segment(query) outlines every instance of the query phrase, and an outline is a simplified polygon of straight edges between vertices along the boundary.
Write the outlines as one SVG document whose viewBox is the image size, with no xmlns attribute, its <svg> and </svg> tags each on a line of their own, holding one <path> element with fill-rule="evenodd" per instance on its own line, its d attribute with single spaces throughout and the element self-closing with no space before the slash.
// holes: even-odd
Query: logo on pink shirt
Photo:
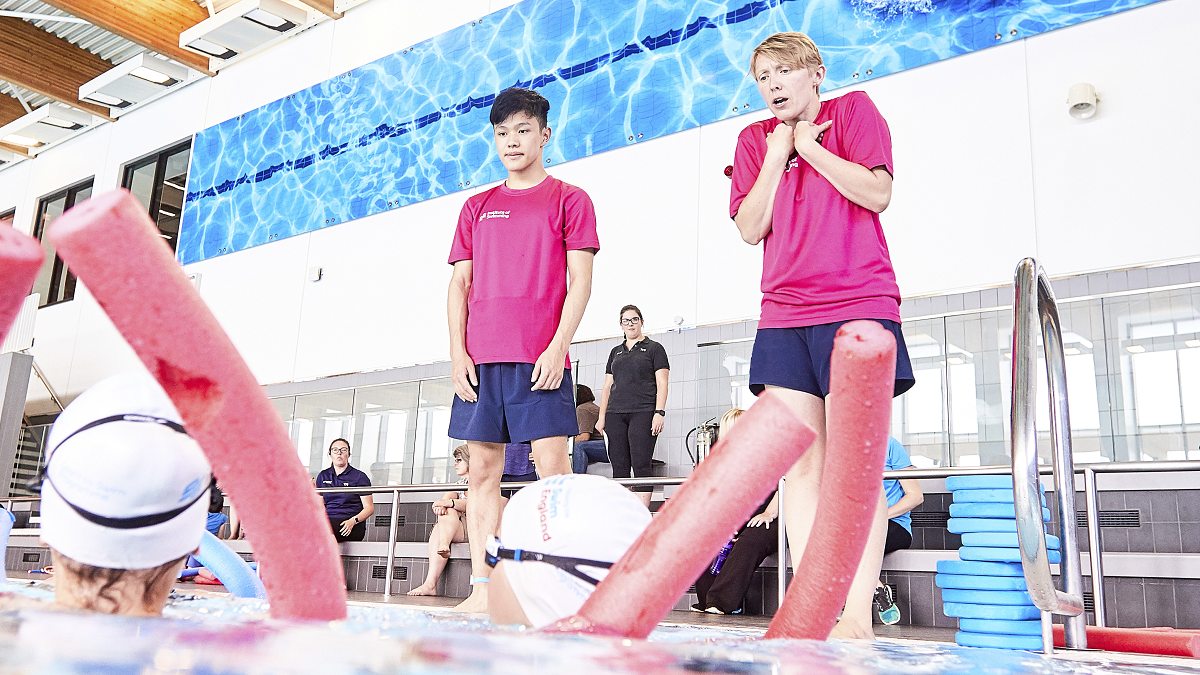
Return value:
<svg viewBox="0 0 1200 675">
<path fill-rule="evenodd" d="M 508 219 L 512 211 L 508 210 L 494 210 L 481 213 L 479 217 L 479 221 L 487 220 L 488 219 L 501 218 Z"/>
</svg>

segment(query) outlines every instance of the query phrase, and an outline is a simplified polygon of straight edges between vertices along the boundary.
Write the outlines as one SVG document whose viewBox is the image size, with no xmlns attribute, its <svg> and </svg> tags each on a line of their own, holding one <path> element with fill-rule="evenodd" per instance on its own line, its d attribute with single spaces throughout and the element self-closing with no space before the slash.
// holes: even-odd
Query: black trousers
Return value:
<svg viewBox="0 0 1200 675">
<path fill-rule="evenodd" d="M 629 478 L 632 469 L 633 477 L 650 477 L 652 469 L 652 458 L 657 437 L 651 433 L 653 411 L 632 413 L 606 413 L 604 432 L 608 440 L 608 452 L 614 478 Z M 638 486 L 632 489 L 636 492 L 653 492 L 653 486 Z"/>
<path fill-rule="evenodd" d="M 727 556 L 718 574 L 714 578 L 708 567 L 695 583 L 698 599 L 698 603 L 701 608 L 716 607 L 728 615 L 740 607 L 753 578 L 754 572 L 767 556 L 778 552 L 778 517 L 766 527 L 743 527 L 732 549 Z"/>
<path fill-rule="evenodd" d="M 356 541 L 363 541 L 365 537 L 366 527 L 365 521 L 354 525 L 349 535 L 343 536 L 340 531 L 341 523 L 347 518 L 337 519 L 329 519 L 336 542 Z"/>
<path fill-rule="evenodd" d="M 912 535 L 901 525 L 894 520 L 888 520 L 888 529 L 885 542 L 885 555 L 897 550 L 907 549 L 911 546 L 912 540 Z"/>
</svg>

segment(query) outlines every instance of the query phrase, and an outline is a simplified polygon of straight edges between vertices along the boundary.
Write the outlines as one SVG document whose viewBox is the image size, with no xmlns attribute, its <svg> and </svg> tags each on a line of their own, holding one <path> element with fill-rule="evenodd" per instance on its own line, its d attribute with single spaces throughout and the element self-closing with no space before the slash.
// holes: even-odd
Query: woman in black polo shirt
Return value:
<svg viewBox="0 0 1200 675">
<path fill-rule="evenodd" d="M 652 458 L 657 435 L 663 430 L 669 373 L 668 357 L 662 345 L 642 335 L 643 319 L 637 306 L 627 305 L 621 309 L 620 324 L 626 338 L 610 352 L 600 404 L 600 413 L 595 428 L 607 436 L 609 456 L 614 478 L 629 478 L 631 469 L 635 478 L 650 477 Z M 648 507 L 653 488 L 648 486 L 633 488 Z"/>
</svg>

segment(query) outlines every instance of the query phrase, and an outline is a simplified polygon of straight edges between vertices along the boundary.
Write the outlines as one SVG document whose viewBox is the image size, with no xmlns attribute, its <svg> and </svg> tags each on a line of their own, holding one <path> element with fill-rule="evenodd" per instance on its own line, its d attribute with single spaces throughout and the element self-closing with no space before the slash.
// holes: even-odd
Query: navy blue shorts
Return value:
<svg viewBox="0 0 1200 675">
<path fill-rule="evenodd" d="M 453 439 L 493 443 L 516 443 L 551 437 L 578 435 L 578 428 L 570 370 L 564 370 L 563 381 L 557 390 L 531 390 L 533 364 L 517 363 L 489 363 L 476 366 L 478 400 L 471 404 L 454 395 L 448 434 Z"/>
<path fill-rule="evenodd" d="M 839 328 L 848 321 L 794 328 L 761 328 L 757 331 L 751 359 L 750 389 L 757 396 L 769 385 L 806 392 L 823 399 L 828 395 L 830 384 L 830 365 L 834 339 Z M 914 386 L 915 382 L 900 324 L 887 320 L 875 320 L 893 333 L 897 342 L 897 357 L 894 396 L 899 396 Z"/>
</svg>

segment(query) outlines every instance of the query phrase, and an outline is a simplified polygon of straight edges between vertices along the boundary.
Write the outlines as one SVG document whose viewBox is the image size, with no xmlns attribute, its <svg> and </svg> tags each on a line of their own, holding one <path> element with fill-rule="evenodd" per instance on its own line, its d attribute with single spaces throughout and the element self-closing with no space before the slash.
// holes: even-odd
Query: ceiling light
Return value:
<svg viewBox="0 0 1200 675">
<path fill-rule="evenodd" d="M 947 360 L 948 363 L 952 365 L 962 365 L 964 362 L 962 358 L 958 357 L 949 357 Z"/>
<path fill-rule="evenodd" d="M 1194 348 L 1200 347 L 1200 339 L 1193 339 L 1185 341 L 1185 344 L 1187 347 Z"/>
<path fill-rule="evenodd" d="M 182 47 L 188 48 L 214 58 L 227 59 L 237 56 L 238 52 L 232 50 L 201 38 L 197 38 L 185 44 L 181 44 Z"/>
<path fill-rule="evenodd" d="M 27 147 L 34 147 L 59 141 L 92 124 L 94 118 L 88 113 L 56 104 L 46 104 L 0 128 L 0 137 L 3 141 Z"/>
<path fill-rule="evenodd" d="M 159 71 L 143 66 L 139 66 L 130 71 L 129 75 L 160 85 L 169 86 L 179 81 L 169 75 Z"/>
<path fill-rule="evenodd" d="M 135 104 L 149 100 L 165 92 L 170 88 L 189 79 L 189 69 L 171 61 L 156 58 L 148 53 L 143 52 L 125 61 L 79 87 L 80 99 L 108 106 L 116 113 Z"/>
<path fill-rule="evenodd" d="M 1076 355 L 1080 354 L 1080 349 L 1073 347 L 1068 347 L 1063 350 L 1066 355 Z"/>
<path fill-rule="evenodd" d="M 1131 345 L 1126 347 L 1126 350 L 1130 353 L 1137 354 L 1145 352 L 1145 348 L 1140 345 Z"/>
<path fill-rule="evenodd" d="M 41 144 L 38 140 L 17 134 L 10 134 L 1 138 L 0 139 L 3 142 L 26 147 L 34 147 Z"/>
<path fill-rule="evenodd" d="M 179 45 L 218 59 L 227 59 L 254 50 L 278 38 L 283 34 L 309 23 L 309 13 L 282 0 L 241 0 L 179 34 Z"/>
<path fill-rule="evenodd" d="M 1069 113 L 1073 118 L 1083 120 L 1094 116 L 1099 99 L 1094 86 L 1087 83 L 1080 83 L 1072 86 L 1069 90 L 1067 103 Z"/>
</svg>

